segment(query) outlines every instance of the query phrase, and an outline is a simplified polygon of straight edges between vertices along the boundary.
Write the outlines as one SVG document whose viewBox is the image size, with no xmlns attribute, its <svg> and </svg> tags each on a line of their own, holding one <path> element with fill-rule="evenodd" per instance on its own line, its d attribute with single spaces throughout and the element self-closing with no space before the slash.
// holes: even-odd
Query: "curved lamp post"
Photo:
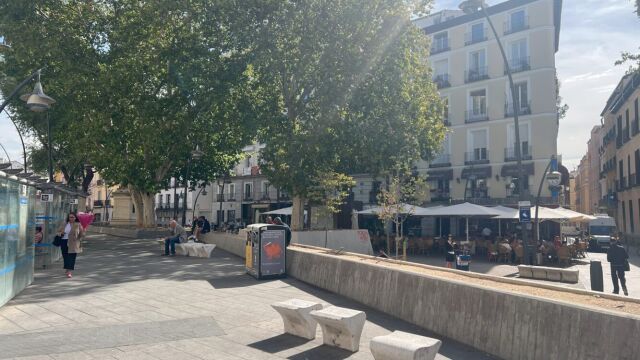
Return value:
<svg viewBox="0 0 640 360">
<path fill-rule="evenodd" d="M 204 154 L 200 149 L 198 144 L 195 149 L 190 154 L 185 180 L 185 184 L 183 198 L 183 207 L 182 222 L 182 226 L 186 226 L 187 199 L 188 185 L 188 180 L 190 175 L 191 169 L 192 160 L 198 160 L 202 158 Z"/>
<path fill-rule="evenodd" d="M 193 209 L 195 216 L 195 211 L 198 199 L 201 194 L 204 196 L 208 195 L 207 194 L 206 188 L 206 184 L 203 184 L 200 188 L 193 203 L 192 209 Z"/>
<path fill-rule="evenodd" d="M 505 65 L 505 69 L 508 77 L 513 104 L 513 109 L 515 141 L 515 153 L 517 162 L 518 176 L 519 182 L 522 182 L 519 187 L 519 200 L 524 202 L 527 198 L 523 184 L 523 180 L 525 177 L 524 169 L 522 165 L 522 158 L 520 137 L 519 130 L 519 101 L 514 84 L 510 67 L 505 51 L 493 23 L 490 18 L 486 10 L 487 5 L 484 0 L 466 0 L 458 6 L 462 11 L 468 14 L 481 11 L 489 24 L 497 43 Z M 531 258 L 528 254 L 529 250 L 526 227 L 522 226 L 522 238 L 524 246 L 524 254 L 525 263 L 529 263 Z"/>
<path fill-rule="evenodd" d="M 37 70 L 19 84 L 9 95 L 0 106 L 0 114 L 4 109 L 8 116 L 9 115 L 5 108 L 11 99 L 17 95 L 20 90 L 36 77 L 38 79 L 32 93 L 23 95 L 19 98 L 26 102 L 29 109 L 35 112 L 40 112 L 48 110 L 56 101 L 44 93 L 40 80 L 41 71 L 45 68 Z M 50 134 L 50 126 L 49 119 L 47 116 L 48 128 L 48 133 L 49 169 L 49 181 L 53 182 L 52 172 Z M 9 118 L 14 124 L 22 142 L 24 162 L 24 172 L 27 173 L 26 149 L 24 143 L 22 135 L 13 118 L 10 115 Z"/>
</svg>

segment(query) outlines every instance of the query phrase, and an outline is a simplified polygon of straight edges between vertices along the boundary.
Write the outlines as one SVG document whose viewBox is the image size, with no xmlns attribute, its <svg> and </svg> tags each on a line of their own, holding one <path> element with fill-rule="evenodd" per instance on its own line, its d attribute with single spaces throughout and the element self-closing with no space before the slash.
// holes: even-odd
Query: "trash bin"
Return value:
<svg viewBox="0 0 640 360">
<path fill-rule="evenodd" d="M 247 236 L 245 250 L 245 262 L 246 272 L 258 279 L 283 277 L 286 276 L 286 241 L 289 229 L 286 226 L 266 224 L 252 224 L 247 227 Z"/>
<path fill-rule="evenodd" d="M 456 269 L 465 271 L 469 271 L 470 264 L 471 260 L 471 255 L 465 254 L 461 255 L 457 255 L 456 258 Z"/>
<path fill-rule="evenodd" d="M 603 275 L 602 266 L 600 261 L 590 261 L 590 272 L 591 286 L 591 290 L 603 292 L 604 291 L 603 284 Z"/>
</svg>

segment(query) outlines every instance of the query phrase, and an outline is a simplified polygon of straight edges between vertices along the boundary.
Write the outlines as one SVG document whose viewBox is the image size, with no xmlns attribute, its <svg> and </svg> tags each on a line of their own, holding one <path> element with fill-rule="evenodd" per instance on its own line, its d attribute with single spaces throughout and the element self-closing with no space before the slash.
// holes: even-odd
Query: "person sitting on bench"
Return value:
<svg viewBox="0 0 640 360">
<path fill-rule="evenodd" d="M 186 241 L 187 237 L 187 233 L 182 226 L 177 224 L 176 220 L 171 220 L 169 225 L 171 229 L 171 236 L 164 239 L 165 247 L 165 251 L 163 256 L 175 256 L 176 253 L 175 246 L 176 243 L 180 243 Z"/>
</svg>

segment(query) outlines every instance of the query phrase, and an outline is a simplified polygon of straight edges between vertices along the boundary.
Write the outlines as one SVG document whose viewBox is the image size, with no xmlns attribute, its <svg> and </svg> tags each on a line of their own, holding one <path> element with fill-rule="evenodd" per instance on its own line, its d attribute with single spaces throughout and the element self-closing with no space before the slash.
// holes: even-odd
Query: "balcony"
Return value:
<svg viewBox="0 0 640 360">
<path fill-rule="evenodd" d="M 440 154 L 429 163 L 429 168 L 446 167 L 451 166 L 450 158 L 450 154 Z"/>
<path fill-rule="evenodd" d="M 450 82 L 449 81 L 449 74 L 439 74 L 435 76 L 433 80 L 436 84 L 438 89 L 447 88 L 451 86 Z"/>
<path fill-rule="evenodd" d="M 481 42 L 486 41 L 488 40 L 487 33 L 487 28 L 484 28 L 482 32 L 469 32 L 465 34 L 465 46 L 466 46 Z"/>
<path fill-rule="evenodd" d="M 254 199 L 254 194 L 251 192 L 243 192 L 242 197 L 242 201 L 253 201 Z"/>
<path fill-rule="evenodd" d="M 640 131 L 639 127 L 639 123 L 638 121 L 634 121 L 633 123 L 632 121 L 632 136 L 633 136 L 637 135 Z"/>
<path fill-rule="evenodd" d="M 518 116 L 525 115 L 529 115 L 531 114 L 531 110 L 530 101 L 526 101 L 525 104 L 520 103 L 519 106 Z M 513 102 L 506 102 L 505 105 L 505 117 L 513 117 L 514 115 L 514 106 Z"/>
<path fill-rule="evenodd" d="M 219 202 L 224 202 L 225 200 L 225 195 L 223 194 L 216 194 L 216 201 Z"/>
<path fill-rule="evenodd" d="M 630 129 L 627 127 L 623 129 L 623 143 L 625 143 L 629 141 L 630 139 Z"/>
<path fill-rule="evenodd" d="M 431 202 L 449 202 L 451 198 L 449 189 L 435 188 L 437 189 L 432 189 L 430 190 L 431 194 L 430 199 Z"/>
<path fill-rule="evenodd" d="M 530 70 L 531 69 L 530 64 L 530 59 L 527 55 L 527 57 L 516 58 L 510 59 L 508 61 L 509 69 L 510 69 L 512 73 L 516 73 Z M 505 66 L 504 74 L 506 75 L 508 74 L 507 67 Z"/>
<path fill-rule="evenodd" d="M 449 42 L 449 38 L 443 38 L 439 39 L 434 39 L 434 41 L 432 44 L 430 53 L 432 55 L 448 51 L 450 50 Z"/>
<path fill-rule="evenodd" d="M 517 161 L 516 153 L 515 151 L 515 147 L 511 147 L 509 148 L 505 148 L 504 150 L 505 162 L 510 162 Z M 525 160 L 532 160 L 532 146 L 524 146 L 523 145 L 521 154 L 523 162 Z"/>
<path fill-rule="evenodd" d="M 291 199 L 290 195 L 289 195 L 285 193 L 280 193 L 278 196 L 278 201 L 290 201 Z"/>
<path fill-rule="evenodd" d="M 465 165 L 486 164 L 490 163 L 489 162 L 488 156 L 488 149 L 484 148 L 480 148 L 472 152 L 465 152 Z"/>
<path fill-rule="evenodd" d="M 510 20 L 504 23 L 504 35 L 512 34 L 513 33 L 526 30 L 529 29 L 529 17 L 525 17 L 515 21 Z"/>
<path fill-rule="evenodd" d="M 94 200 L 93 203 L 93 207 L 96 208 L 102 208 L 104 205 L 104 201 L 102 200 Z"/>
<path fill-rule="evenodd" d="M 488 108 L 483 111 L 475 112 L 477 111 L 465 111 L 465 123 L 473 123 L 487 121 L 489 120 L 488 109 Z"/>
<path fill-rule="evenodd" d="M 630 174 L 628 178 L 628 188 L 632 188 L 638 185 L 637 181 L 637 177 L 636 174 Z"/>
<path fill-rule="evenodd" d="M 616 190 L 619 191 L 625 191 L 627 188 L 627 177 L 622 177 L 621 180 L 620 178 L 616 184 Z"/>
<path fill-rule="evenodd" d="M 489 79 L 488 70 L 488 66 L 483 66 L 485 67 L 479 67 L 471 69 L 465 71 L 465 82 L 468 83 L 484 80 Z"/>
</svg>

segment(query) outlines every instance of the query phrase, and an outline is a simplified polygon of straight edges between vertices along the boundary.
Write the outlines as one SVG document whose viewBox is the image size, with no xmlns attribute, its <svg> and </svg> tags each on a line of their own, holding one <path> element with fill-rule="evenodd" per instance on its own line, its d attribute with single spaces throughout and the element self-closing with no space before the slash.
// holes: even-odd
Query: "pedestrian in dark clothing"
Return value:
<svg viewBox="0 0 640 360">
<path fill-rule="evenodd" d="M 448 240 L 446 244 L 446 254 L 445 258 L 446 262 L 446 267 L 448 268 L 452 268 L 455 261 L 455 248 L 452 237 L 453 236 L 449 235 Z"/>
<path fill-rule="evenodd" d="M 625 271 L 628 271 L 628 254 L 619 241 L 613 241 L 613 242 L 607 253 L 607 261 L 610 262 L 612 280 L 614 289 L 613 291 L 614 295 L 619 293 L 619 289 L 618 278 L 624 294 L 624 295 L 628 296 L 628 292 L 626 286 Z"/>
<path fill-rule="evenodd" d="M 201 217 L 202 228 L 201 232 L 202 234 L 209 233 L 211 230 L 210 224 L 206 217 L 202 216 Z"/>
</svg>

